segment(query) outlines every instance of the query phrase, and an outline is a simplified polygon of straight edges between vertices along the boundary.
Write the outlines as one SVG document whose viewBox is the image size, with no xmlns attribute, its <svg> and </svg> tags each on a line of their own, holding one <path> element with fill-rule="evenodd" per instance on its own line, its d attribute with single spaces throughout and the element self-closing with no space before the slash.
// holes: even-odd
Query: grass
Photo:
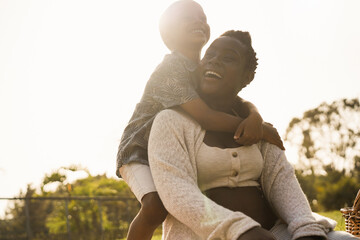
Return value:
<svg viewBox="0 0 360 240">
<path fill-rule="evenodd" d="M 336 210 L 332 211 L 324 212 L 318 212 L 320 215 L 333 219 L 338 223 L 336 227 L 335 226 L 335 231 L 345 231 L 345 222 L 340 211 Z M 152 240 L 161 240 L 161 228 L 158 228 L 155 232 L 154 237 L 153 235 Z M 122 239 L 120 240 L 126 240 L 126 238 Z"/>
<path fill-rule="evenodd" d="M 162 234 L 162 230 L 161 226 L 159 227 L 155 230 L 154 236 L 153 234 L 152 240 L 161 240 Z"/>
<path fill-rule="evenodd" d="M 162 235 L 161 234 L 159 235 L 154 235 L 152 238 L 152 240 L 161 240 Z"/>
<path fill-rule="evenodd" d="M 152 240 L 161 240 L 162 235 L 160 234 L 155 234 L 152 238 Z M 126 240 L 126 238 L 122 238 L 124 239 L 119 239 L 122 240 Z"/>
<path fill-rule="evenodd" d="M 151 240 L 161 240 L 162 234 L 162 228 L 160 225 L 155 231 L 153 236 Z M 124 239 L 118 239 L 121 240 L 126 240 L 126 238 L 122 238 Z"/>
<path fill-rule="evenodd" d="M 342 214 L 339 210 L 335 210 L 333 211 L 323 212 L 319 212 L 317 213 L 326 217 L 328 217 L 337 221 L 337 226 L 335 227 L 335 231 L 345 231 L 345 220 L 342 216 Z"/>
<path fill-rule="evenodd" d="M 160 234 L 154 234 L 154 237 L 153 235 L 152 240 L 161 240 L 162 235 Z M 126 238 L 122 238 L 124 239 L 119 239 L 122 240 L 126 240 Z"/>
</svg>

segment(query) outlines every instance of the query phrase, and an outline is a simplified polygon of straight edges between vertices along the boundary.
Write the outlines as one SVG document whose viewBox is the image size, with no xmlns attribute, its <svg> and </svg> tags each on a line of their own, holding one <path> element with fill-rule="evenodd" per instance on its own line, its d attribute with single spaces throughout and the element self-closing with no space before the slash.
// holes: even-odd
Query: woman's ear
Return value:
<svg viewBox="0 0 360 240">
<path fill-rule="evenodd" d="M 246 73 L 242 80 L 240 85 L 238 89 L 238 93 L 239 92 L 251 82 L 254 78 L 255 72 L 249 73 L 250 72 Z"/>
</svg>

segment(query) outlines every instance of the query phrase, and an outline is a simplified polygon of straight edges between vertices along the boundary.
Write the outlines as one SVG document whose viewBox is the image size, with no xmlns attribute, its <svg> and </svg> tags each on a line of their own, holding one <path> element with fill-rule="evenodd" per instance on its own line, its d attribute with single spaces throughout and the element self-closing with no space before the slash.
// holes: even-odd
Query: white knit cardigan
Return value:
<svg viewBox="0 0 360 240">
<path fill-rule="evenodd" d="M 219 205 L 206 197 L 200 190 L 197 183 L 197 169 L 195 158 L 200 145 L 202 144 L 205 132 L 197 122 L 179 109 L 167 109 L 158 114 L 153 124 L 149 141 L 148 150 L 150 167 L 157 190 L 169 214 L 163 225 L 163 239 L 176 240 L 198 240 L 202 239 L 225 240 L 235 240 L 246 231 L 256 226 L 261 226 L 255 220 L 240 212 L 234 212 Z M 273 145 L 264 142 L 258 144 L 264 159 L 264 166 L 261 177 L 260 182 L 264 195 L 281 220 L 288 224 L 288 230 L 292 235 L 292 240 L 304 236 L 322 236 L 326 240 L 326 232 L 330 231 L 336 224 L 336 222 L 313 215 L 304 193 L 303 193 L 295 176 L 293 168 L 287 160 L 283 151 Z M 222 159 L 218 159 L 220 165 Z"/>
</svg>

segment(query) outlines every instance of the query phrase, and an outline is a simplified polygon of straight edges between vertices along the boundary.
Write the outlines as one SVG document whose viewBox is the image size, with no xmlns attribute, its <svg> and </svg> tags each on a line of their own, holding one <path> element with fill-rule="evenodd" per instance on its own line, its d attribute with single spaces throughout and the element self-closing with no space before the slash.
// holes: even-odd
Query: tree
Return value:
<svg viewBox="0 0 360 240">
<path fill-rule="evenodd" d="M 67 238 L 67 223 L 66 212 L 68 217 L 71 235 L 72 239 L 86 240 L 99 239 L 116 239 L 125 237 L 130 221 L 136 214 L 139 208 L 139 204 L 125 182 L 117 179 L 109 178 L 104 174 L 102 175 L 92 176 L 86 169 L 75 166 L 63 167 L 51 173 L 45 175 L 42 184 L 38 189 L 28 186 L 26 193 L 20 193 L 19 197 L 35 197 L 57 199 L 59 200 L 30 199 L 24 200 L 15 200 L 13 205 L 7 209 L 6 218 L 1 221 L 0 232 L 6 231 L 7 236 L 0 235 L 0 239 L 19 239 L 26 239 L 29 233 L 26 228 L 26 224 L 30 222 L 29 228 L 32 239 L 62 239 Z M 70 181 L 68 177 L 72 174 L 78 174 L 80 171 L 85 172 L 85 177 Z M 26 211 L 26 202 L 27 202 L 28 215 Z M 114 201 L 112 197 L 118 198 Z M 91 197 L 86 199 L 83 197 Z"/>
<path fill-rule="evenodd" d="M 286 132 L 285 140 L 297 148 L 299 157 L 299 161 L 296 165 L 296 174 L 303 189 L 313 209 L 318 210 L 329 210 L 338 209 L 347 205 L 351 205 L 357 191 L 360 187 L 360 106 L 359 99 L 344 99 L 332 102 L 331 104 L 321 103 L 318 107 L 305 112 L 302 118 L 295 118 L 290 122 Z"/>
<path fill-rule="evenodd" d="M 107 232 L 119 232 L 125 234 L 131 220 L 137 212 L 139 207 L 137 201 L 104 201 L 90 200 L 86 201 L 82 200 L 71 200 L 68 204 L 68 211 L 70 218 L 71 233 L 79 239 L 98 239 L 102 231 Z M 126 198 L 134 197 L 124 181 L 119 181 L 115 179 L 109 178 L 104 175 L 93 176 L 89 175 L 88 177 L 80 179 L 70 185 L 66 184 L 60 186 L 57 191 L 52 194 L 63 193 L 65 189 L 70 196 L 87 196 L 91 197 L 100 196 L 120 196 Z M 65 206 L 62 202 L 58 202 L 56 208 L 47 217 L 46 224 L 51 234 L 58 234 L 66 232 L 66 225 Z M 115 239 L 115 235 L 113 237 L 109 239 Z"/>
<path fill-rule="evenodd" d="M 297 167 L 311 174 L 320 173 L 324 173 L 324 166 L 328 165 L 332 165 L 340 171 L 344 169 L 347 174 L 356 174 L 350 170 L 358 171 L 360 163 L 359 164 L 360 152 L 360 106 L 359 99 L 355 98 L 353 99 L 344 99 L 336 101 L 330 104 L 322 103 L 318 107 L 305 112 L 302 118 L 293 118 L 290 123 L 286 131 L 285 140 L 289 142 L 298 149 L 299 159 Z"/>
<path fill-rule="evenodd" d="M 47 215 L 51 210 L 52 205 L 47 202 L 43 203 L 43 202 L 27 200 L 17 200 L 13 202 L 13 206 L 7 209 L 5 213 L 6 217 L 3 221 L 7 224 L 7 228 L 5 232 L 1 232 L 0 237 L 12 239 L 23 239 L 30 234 L 30 236 L 35 236 L 39 237 L 47 234 L 48 230 L 45 225 Z M 19 197 L 28 198 L 36 196 L 36 190 L 29 184 L 25 193 L 20 192 Z M 16 236 L 13 238 L 11 236 Z"/>
</svg>

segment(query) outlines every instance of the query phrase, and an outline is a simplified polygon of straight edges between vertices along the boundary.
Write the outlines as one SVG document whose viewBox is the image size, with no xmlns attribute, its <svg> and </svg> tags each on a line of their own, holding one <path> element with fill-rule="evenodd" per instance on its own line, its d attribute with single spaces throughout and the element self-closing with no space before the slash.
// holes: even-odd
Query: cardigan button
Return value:
<svg viewBox="0 0 360 240">
<path fill-rule="evenodd" d="M 232 171 L 232 176 L 235 177 L 238 175 L 238 172 L 235 170 Z"/>
<path fill-rule="evenodd" d="M 237 157 L 238 156 L 237 152 L 233 152 L 232 155 L 233 157 Z"/>
</svg>

